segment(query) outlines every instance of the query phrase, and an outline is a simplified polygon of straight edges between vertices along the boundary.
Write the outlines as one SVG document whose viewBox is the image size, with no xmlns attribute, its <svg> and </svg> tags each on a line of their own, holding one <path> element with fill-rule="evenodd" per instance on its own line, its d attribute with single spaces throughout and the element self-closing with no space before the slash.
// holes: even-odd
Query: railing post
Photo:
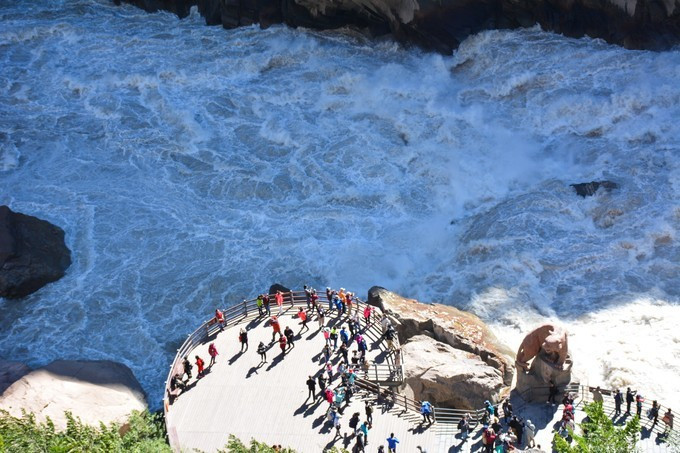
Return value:
<svg viewBox="0 0 680 453">
<path fill-rule="evenodd" d="M 291 308 L 292 307 L 294 307 L 294 297 L 292 289 L 289 293 L 290 297 Z"/>
</svg>

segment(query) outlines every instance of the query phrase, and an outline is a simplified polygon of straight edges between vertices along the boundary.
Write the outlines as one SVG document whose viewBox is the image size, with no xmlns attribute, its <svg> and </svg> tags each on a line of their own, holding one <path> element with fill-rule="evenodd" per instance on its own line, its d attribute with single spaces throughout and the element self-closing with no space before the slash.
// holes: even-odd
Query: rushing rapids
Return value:
<svg viewBox="0 0 680 453">
<path fill-rule="evenodd" d="M 118 360 L 130 366 L 157 405 L 167 365 L 186 333 L 218 306 L 261 291 L 275 280 L 299 288 L 305 283 L 326 282 L 361 292 L 376 284 L 422 300 L 438 301 L 473 311 L 496 327 L 498 336 L 514 347 L 530 327 L 549 318 L 568 325 L 575 360 L 585 379 L 609 386 L 630 384 L 677 405 L 675 390 L 663 387 L 680 373 L 679 295 L 680 161 L 680 52 L 631 51 L 589 39 L 569 39 L 536 29 L 486 32 L 470 37 L 449 57 L 403 48 L 390 41 L 371 41 L 352 31 L 320 32 L 276 26 L 267 29 L 206 27 L 195 11 L 182 22 L 170 13 L 148 14 L 131 6 L 116 6 L 105 0 L 7 2 L 0 6 L 0 203 L 64 227 L 73 262 L 65 277 L 21 301 L 0 300 L 0 356 L 39 365 L 58 357 Z M 619 188 L 582 199 L 569 183 L 612 180 Z"/>
</svg>

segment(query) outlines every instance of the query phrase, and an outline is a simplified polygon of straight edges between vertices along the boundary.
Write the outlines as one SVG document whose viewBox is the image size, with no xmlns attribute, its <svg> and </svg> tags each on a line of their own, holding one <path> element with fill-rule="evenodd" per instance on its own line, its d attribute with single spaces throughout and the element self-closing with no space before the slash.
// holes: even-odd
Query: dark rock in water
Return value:
<svg viewBox="0 0 680 453">
<path fill-rule="evenodd" d="M 401 42 L 413 43 L 448 54 L 468 36 L 489 29 L 510 29 L 540 25 L 543 29 L 574 37 L 588 36 L 633 49 L 668 49 L 680 43 L 680 0 L 669 0 L 662 2 L 655 0 L 529 0 L 421 0 L 402 1 L 388 0 L 370 0 L 359 2 L 351 0 L 123 0 L 149 11 L 166 10 L 174 12 L 180 17 L 188 16 L 191 5 L 197 5 L 209 25 L 221 24 L 226 28 L 230 28 L 258 23 L 264 28 L 276 23 L 320 29 L 332 29 L 347 26 L 361 27 L 374 35 L 390 33 Z"/>
<path fill-rule="evenodd" d="M 21 298 L 36 291 L 48 283 L 55 281 L 62 277 L 71 263 L 71 253 L 64 243 L 64 230 L 46 221 L 30 216 L 14 212 L 6 206 L 0 206 L 0 297 L 13 298 Z"/>
<path fill-rule="evenodd" d="M 274 294 L 278 291 L 280 291 L 285 294 L 291 291 L 290 289 L 280 284 L 276 283 L 270 286 L 268 294 Z"/>
<path fill-rule="evenodd" d="M 583 197 L 590 196 L 594 195 L 601 186 L 608 191 L 615 189 L 619 187 L 616 183 L 609 181 L 591 181 L 593 182 L 585 183 L 571 184 L 570 186 L 574 188 L 577 194 Z"/>
<path fill-rule="evenodd" d="M 156 12 L 162 10 L 171 12 L 182 18 L 187 17 L 189 14 L 191 6 L 196 5 L 196 0 L 114 0 L 114 3 L 118 5 L 123 1 L 130 3 L 149 12 Z M 213 3 L 219 3 L 218 1 Z"/>
<path fill-rule="evenodd" d="M 379 286 L 372 286 L 368 291 L 367 304 L 380 308 L 381 311 L 385 311 L 382 301 L 381 295 L 389 290 Z"/>
</svg>

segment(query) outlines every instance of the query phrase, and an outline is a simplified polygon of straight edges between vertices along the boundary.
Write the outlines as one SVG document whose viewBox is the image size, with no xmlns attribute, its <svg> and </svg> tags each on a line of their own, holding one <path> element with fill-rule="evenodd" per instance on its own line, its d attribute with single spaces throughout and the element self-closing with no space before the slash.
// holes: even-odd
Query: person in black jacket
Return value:
<svg viewBox="0 0 680 453">
<path fill-rule="evenodd" d="M 188 359 L 188 357 L 184 357 L 183 364 L 184 371 L 189 379 L 193 378 L 192 377 L 192 369 L 193 367 L 191 363 Z"/>
<path fill-rule="evenodd" d="M 627 389 L 626 395 L 626 399 L 627 409 L 624 415 L 631 415 L 631 405 L 634 401 L 634 396 L 636 393 L 636 391 L 632 391 L 629 386 Z"/>
<path fill-rule="evenodd" d="M 313 402 L 315 398 L 316 382 L 312 376 L 308 376 L 308 380 L 306 382 L 309 392 L 307 399 L 312 398 Z"/>
<path fill-rule="evenodd" d="M 620 415 L 621 413 L 621 408 L 623 401 L 623 396 L 620 391 L 619 389 L 616 389 L 614 396 L 615 408 L 615 415 Z"/>
</svg>

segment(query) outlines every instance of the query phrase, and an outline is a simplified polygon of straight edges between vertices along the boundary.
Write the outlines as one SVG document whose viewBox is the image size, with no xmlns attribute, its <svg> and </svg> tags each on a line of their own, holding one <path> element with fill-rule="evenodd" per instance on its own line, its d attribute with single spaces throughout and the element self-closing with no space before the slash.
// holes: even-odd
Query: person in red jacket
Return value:
<svg viewBox="0 0 680 453">
<path fill-rule="evenodd" d="M 204 370 L 204 361 L 197 355 L 195 357 L 196 359 L 196 363 L 198 370 L 197 378 L 201 378 L 203 376 Z"/>
<path fill-rule="evenodd" d="M 279 345 L 281 349 L 282 354 L 285 354 L 287 340 L 285 336 L 281 335 L 279 338 Z"/>
<path fill-rule="evenodd" d="M 274 343 L 276 334 L 278 333 L 280 337 L 282 336 L 281 331 L 280 325 L 276 316 L 272 316 L 270 320 L 271 325 L 273 330 L 272 333 L 272 338 L 271 343 Z"/>
<path fill-rule="evenodd" d="M 280 292 L 282 291 L 277 291 L 275 295 L 275 299 L 277 304 L 279 308 L 278 315 L 280 316 L 283 310 L 282 308 L 283 302 L 283 294 Z"/>
<path fill-rule="evenodd" d="M 298 318 L 302 321 L 302 326 L 300 330 L 300 334 L 303 330 L 309 330 L 309 326 L 308 328 L 307 323 L 308 316 L 303 307 L 299 307 Z"/>
</svg>

